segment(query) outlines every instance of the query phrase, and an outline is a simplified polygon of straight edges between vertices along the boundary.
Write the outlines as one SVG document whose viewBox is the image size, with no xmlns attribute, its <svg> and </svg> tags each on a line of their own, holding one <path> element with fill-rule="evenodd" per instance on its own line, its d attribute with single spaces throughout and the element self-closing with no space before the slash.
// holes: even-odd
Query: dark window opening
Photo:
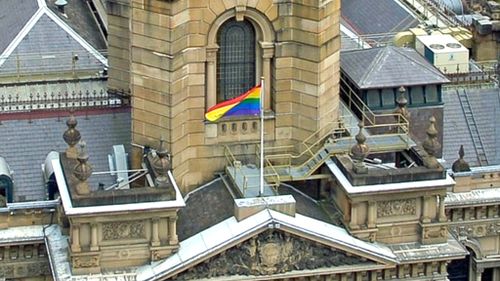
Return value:
<svg viewBox="0 0 500 281">
<path fill-rule="evenodd" d="M 218 33 L 217 42 L 219 46 L 219 50 L 217 56 L 217 102 L 219 102 L 233 98 L 245 92 L 255 86 L 256 79 L 255 66 L 256 57 L 255 44 L 255 31 L 251 23 L 247 21 L 238 21 L 231 19 L 222 25 Z"/>
</svg>

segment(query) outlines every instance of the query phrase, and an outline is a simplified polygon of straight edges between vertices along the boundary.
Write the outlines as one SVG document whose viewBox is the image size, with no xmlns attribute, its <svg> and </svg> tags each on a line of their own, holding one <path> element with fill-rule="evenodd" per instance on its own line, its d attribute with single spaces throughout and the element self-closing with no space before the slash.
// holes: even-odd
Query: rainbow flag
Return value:
<svg viewBox="0 0 500 281">
<path fill-rule="evenodd" d="M 219 103 L 208 109 L 205 115 L 206 119 L 213 122 L 224 116 L 235 116 L 256 115 L 260 115 L 260 103 L 261 87 L 262 86 L 258 85 L 239 96 L 229 100 Z"/>
</svg>

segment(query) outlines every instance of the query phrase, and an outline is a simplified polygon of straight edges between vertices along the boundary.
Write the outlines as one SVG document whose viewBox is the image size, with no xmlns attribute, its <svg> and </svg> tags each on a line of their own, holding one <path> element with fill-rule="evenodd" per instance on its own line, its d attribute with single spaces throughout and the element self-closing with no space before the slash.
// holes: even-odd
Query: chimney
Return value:
<svg viewBox="0 0 500 281">
<path fill-rule="evenodd" d="M 55 4 L 58 8 L 61 13 L 64 14 L 65 14 L 64 9 L 64 7 L 69 3 L 65 0 L 56 0 L 55 3 Z"/>
</svg>

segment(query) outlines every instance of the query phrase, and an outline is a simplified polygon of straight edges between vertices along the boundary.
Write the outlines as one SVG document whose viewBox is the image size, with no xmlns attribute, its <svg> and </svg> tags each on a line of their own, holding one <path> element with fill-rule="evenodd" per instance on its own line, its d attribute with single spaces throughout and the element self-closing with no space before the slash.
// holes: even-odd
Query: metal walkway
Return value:
<svg viewBox="0 0 500 281">
<path fill-rule="evenodd" d="M 351 88 L 345 89 L 341 89 L 341 94 L 347 101 L 340 104 L 341 117 L 337 120 L 329 123 L 312 134 L 299 144 L 271 147 L 265 147 L 264 166 L 264 176 L 265 180 L 263 196 L 274 195 L 277 191 L 277 187 L 284 181 L 294 181 L 316 179 L 322 175 L 312 175 L 333 155 L 348 153 L 356 141 L 354 136 L 360 131 L 358 126 L 359 119 L 352 113 L 353 109 L 361 114 L 364 126 L 362 131 L 367 137 L 366 143 L 370 149 L 370 153 L 379 153 L 401 151 L 406 150 L 416 145 L 409 136 L 409 124 L 405 117 L 397 113 L 381 114 L 376 114 L 370 110 Z M 226 171 L 230 179 L 242 197 L 259 197 L 260 183 L 259 175 L 261 170 L 255 165 L 247 165 L 236 159 L 230 148 L 225 145 Z M 260 163 L 260 148 L 257 144 L 255 156 L 254 163 Z"/>
<path fill-rule="evenodd" d="M 265 179 L 263 196 L 271 196 L 277 194 L 277 188 L 282 181 L 295 181 L 311 179 L 313 174 L 326 160 L 335 155 L 349 152 L 351 148 L 356 142 L 354 137 L 344 137 L 326 141 L 323 146 L 304 162 L 298 165 L 286 164 L 273 164 L 276 163 L 290 163 L 291 159 L 284 159 L 292 157 L 290 154 L 276 155 L 267 155 L 265 158 L 267 164 L 264 169 L 264 177 Z M 260 196 L 259 187 L 260 186 L 259 175 L 260 169 L 254 165 L 240 165 L 237 161 L 237 165 L 227 165 L 226 171 L 234 185 L 236 186 L 240 196 L 247 198 Z M 405 150 L 417 145 L 405 134 L 390 134 L 385 135 L 373 135 L 368 138 L 366 143 L 370 148 L 370 153 L 381 153 Z"/>
</svg>

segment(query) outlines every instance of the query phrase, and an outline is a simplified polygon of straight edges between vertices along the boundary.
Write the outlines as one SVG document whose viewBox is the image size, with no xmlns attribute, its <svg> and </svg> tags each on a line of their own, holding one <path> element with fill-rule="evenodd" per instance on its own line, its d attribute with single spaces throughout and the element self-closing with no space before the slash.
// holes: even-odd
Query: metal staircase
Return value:
<svg viewBox="0 0 500 281">
<path fill-rule="evenodd" d="M 461 106 L 463 110 L 465 117 L 474 146 L 478 159 L 478 163 L 482 166 L 487 166 L 488 162 L 484 148 L 484 147 L 472 109 L 465 89 L 456 89 Z"/>
<path fill-rule="evenodd" d="M 341 117 L 337 120 L 330 122 L 312 134 L 299 144 L 280 146 L 265 146 L 264 151 L 264 176 L 265 180 L 263 196 L 276 194 L 278 186 L 283 182 L 315 179 L 321 176 L 314 173 L 333 155 L 347 153 L 356 142 L 354 136 L 359 131 L 352 119 Z M 367 139 L 366 143 L 370 148 L 371 153 L 380 153 L 406 150 L 415 145 L 409 136 L 409 123 L 404 117 L 398 114 L 374 114 L 351 89 L 341 89 L 341 93 L 347 101 L 349 108 L 356 110 L 360 115 L 365 124 L 364 131 L 373 133 Z M 260 195 L 259 167 L 253 164 L 247 164 L 243 163 L 235 157 L 229 146 L 225 145 L 226 172 L 242 197 L 255 197 Z M 255 163 L 260 163 L 260 147 L 256 144 Z"/>
</svg>

